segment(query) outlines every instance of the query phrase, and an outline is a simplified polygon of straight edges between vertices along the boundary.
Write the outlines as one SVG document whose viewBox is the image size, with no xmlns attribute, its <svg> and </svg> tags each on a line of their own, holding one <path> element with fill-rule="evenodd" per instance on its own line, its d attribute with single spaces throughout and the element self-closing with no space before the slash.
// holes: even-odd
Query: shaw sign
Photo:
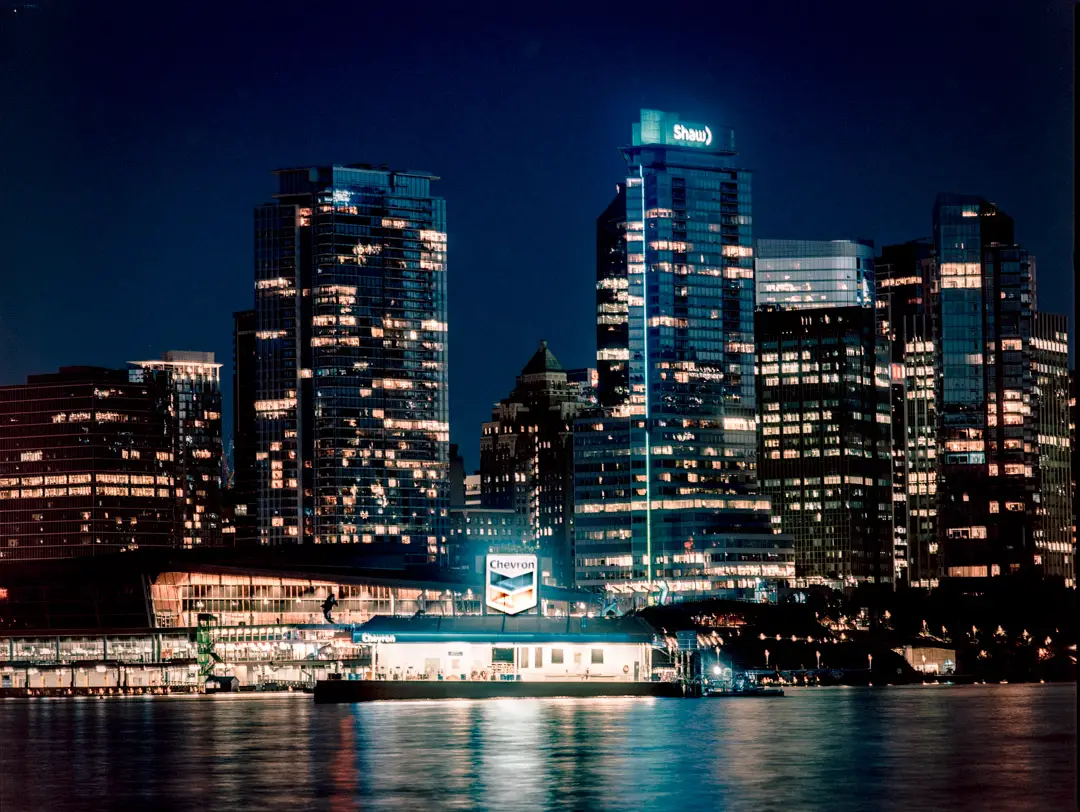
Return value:
<svg viewBox="0 0 1080 812">
<path fill-rule="evenodd" d="M 673 128 L 673 137 L 675 141 L 689 142 L 709 146 L 712 142 L 712 131 L 707 125 L 702 128 L 693 128 L 687 127 L 680 123 L 676 123 Z"/>
<path fill-rule="evenodd" d="M 494 610 L 512 615 L 520 613 L 536 607 L 538 603 L 538 564 L 536 555 L 512 555 L 488 554 L 486 560 L 486 577 L 485 598 L 486 606 Z"/>
</svg>

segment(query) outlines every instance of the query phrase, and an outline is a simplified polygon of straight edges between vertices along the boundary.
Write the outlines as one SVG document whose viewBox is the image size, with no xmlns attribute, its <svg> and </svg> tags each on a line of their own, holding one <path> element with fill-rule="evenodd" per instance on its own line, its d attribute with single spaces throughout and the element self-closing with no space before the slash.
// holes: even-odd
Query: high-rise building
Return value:
<svg viewBox="0 0 1080 812">
<path fill-rule="evenodd" d="M 784 533 L 794 537 L 796 578 L 807 583 L 825 583 L 842 588 L 866 580 L 890 581 L 894 576 L 890 420 L 889 390 L 874 307 L 819 307 L 815 305 L 805 309 L 761 308 L 756 315 L 756 338 L 759 362 L 759 399 L 762 415 L 759 475 Z"/>
<path fill-rule="evenodd" d="M 223 454 L 221 420 L 220 364 L 215 362 L 213 352 L 167 351 L 161 360 L 132 361 L 129 376 L 136 383 L 158 377 L 163 380 L 168 394 L 167 411 L 169 417 L 177 501 L 176 523 L 183 547 L 214 546 L 221 543 L 221 485 Z"/>
<path fill-rule="evenodd" d="M 256 398 L 256 314 L 254 310 L 234 312 L 233 354 L 232 477 L 228 483 L 225 497 L 234 544 L 244 546 L 257 544 L 259 539 L 257 517 L 258 481 L 256 470 L 257 443 L 255 402 Z"/>
<path fill-rule="evenodd" d="M 867 240 L 843 240 L 821 241 L 779 239 L 757 239 L 755 246 L 755 268 L 756 302 L 758 307 L 773 305 L 781 307 L 802 309 L 852 306 L 873 308 L 875 280 L 873 243 Z"/>
<path fill-rule="evenodd" d="M 1045 575 L 1064 578 L 1071 586 L 1075 581 L 1075 554 L 1072 537 L 1073 523 L 1071 476 L 1070 406 L 1070 379 L 1068 363 L 1068 321 L 1066 316 L 1035 312 L 1030 345 L 1038 458 L 1036 502 L 1035 551 L 1034 567 Z"/>
<path fill-rule="evenodd" d="M 174 423 L 169 411 L 174 393 L 162 376 L 148 376 L 144 381 L 131 381 L 127 371 L 85 367 L 66 367 L 55 373 L 29 376 L 26 384 L 0 387 L 0 561 L 66 558 L 109 553 L 149 546 L 181 545 L 184 531 L 176 526 L 178 495 L 188 491 L 174 474 Z"/>
<path fill-rule="evenodd" d="M 629 594 L 635 602 L 660 589 L 683 596 L 727 594 L 761 598 L 791 574 L 790 540 L 773 536 L 766 500 L 757 496 L 753 313 L 754 279 L 749 171 L 738 167 L 731 129 L 681 121 L 677 114 L 644 109 L 633 129 L 632 144 L 621 149 L 629 170 L 597 226 L 597 336 L 598 400 L 603 412 L 579 420 L 574 430 L 576 583 Z"/>
<path fill-rule="evenodd" d="M 937 441 L 938 425 L 935 396 L 937 362 L 933 305 L 937 269 L 929 240 L 917 240 L 885 247 L 876 261 L 878 322 L 888 343 L 892 415 L 893 517 L 896 582 L 924 588 L 936 586 L 941 574 L 937 528 L 939 451 Z"/>
<path fill-rule="evenodd" d="M 432 175 L 364 165 L 280 169 L 276 201 L 255 209 L 256 401 L 259 535 L 263 544 L 306 542 L 374 544 L 417 561 L 437 561 L 448 534 L 448 434 L 445 201 L 431 194 Z"/>
<path fill-rule="evenodd" d="M 939 532 L 946 576 L 984 577 L 1035 568 L 1035 529 L 1038 452 L 1030 347 L 1035 293 L 1034 258 L 1013 242 L 1013 220 L 985 199 L 969 195 L 939 194 L 934 207 L 934 236 L 940 280 L 935 312 L 940 338 L 936 348 L 939 374 L 938 403 L 941 474 L 939 485 Z"/>
<path fill-rule="evenodd" d="M 515 510 L 522 516 L 525 535 L 522 542 L 553 562 L 548 576 L 558 586 L 572 586 L 574 581 L 573 532 L 573 424 L 582 407 L 580 387 L 571 387 L 566 372 L 544 340 L 522 370 L 510 395 L 495 405 L 489 422 L 483 424 L 480 448 L 481 504 L 486 508 Z"/>
<path fill-rule="evenodd" d="M 1071 461 L 1076 460 L 1076 369 L 1071 369 L 1069 375 L 1068 425 L 1070 446 Z M 1077 493 L 1076 469 L 1074 466 L 1070 473 L 1070 496 L 1072 508 L 1071 522 L 1070 551 L 1073 563 L 1072 587 L 1076 586 L 1076 569 L 1075 558 L 1077 541 L 1076 537 Z"/>
<path fill-rule="evenodd" d="M 599 406 L 598 397 L 599 376 L 597 368 L 579 368 L 566 370 L 567 384 L 582 409 L 595 409 Z"/>
</svg>

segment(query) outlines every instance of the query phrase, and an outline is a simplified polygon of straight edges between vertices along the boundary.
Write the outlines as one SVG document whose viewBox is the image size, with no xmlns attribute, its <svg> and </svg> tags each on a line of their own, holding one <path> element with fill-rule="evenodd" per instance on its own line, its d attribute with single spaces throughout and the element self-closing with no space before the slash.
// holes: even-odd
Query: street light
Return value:
<svg viewBox="0 0 1080 812">
<path fill-rule="evenodd" d="M 868 669 L 872 671 L 872 654 L 868 654 Z"/>
<path fill-rule="evenodd" d="M 768 649 L 765 649 L 764 651 L 766 668 L 768 668 L 769 664 L 769 659 L 770 653 Z"/>
<path fill-rule="evenodd" d="M 815 652 L 817 660 L 817 669 L 820 670 L 821 666 L 821 660 L 820 662 L 821 654 L 820 650 L 819 650 Z"/>
</svg>

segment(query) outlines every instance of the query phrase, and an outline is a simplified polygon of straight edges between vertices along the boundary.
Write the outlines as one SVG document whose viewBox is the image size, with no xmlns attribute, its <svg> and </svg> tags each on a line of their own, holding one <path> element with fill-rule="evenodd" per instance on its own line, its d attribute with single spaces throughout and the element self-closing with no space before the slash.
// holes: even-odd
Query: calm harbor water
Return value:
<svg viewBox="0 0 1080 812">
<path fill-rule="evenodd" d="M 0 701 L 0 810 L 436 809 L 696 810 L 737 809 L 915 809 L 1042 810 L 1072 808 L 1075 784 L 1076 690 L 1072 684 L 795 690 L 782 699 L 688 700 L 512 700 L 313 705 L 310 696 L 292 695 Z"/>
</svg>

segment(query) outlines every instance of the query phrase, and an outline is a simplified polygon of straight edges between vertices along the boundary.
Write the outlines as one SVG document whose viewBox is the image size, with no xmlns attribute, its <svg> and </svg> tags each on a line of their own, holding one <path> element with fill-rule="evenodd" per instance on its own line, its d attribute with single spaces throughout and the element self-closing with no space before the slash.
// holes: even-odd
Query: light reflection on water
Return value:
<svg viewBox="0 0 1080 812">
<path fill-rule="evenodd" d="M 305 695 L 136 698 L 113 700 L 11 700 L 0 702 L 0 810 L 187 809 L 681 809 L 1054 809 L 1072 806 L 1075 783 L 1075 685 L 990 686 L 791 690 L 784 699 L 694 700 L 607 699 L 410 702 L 317 706 Z"/>
</svg>

